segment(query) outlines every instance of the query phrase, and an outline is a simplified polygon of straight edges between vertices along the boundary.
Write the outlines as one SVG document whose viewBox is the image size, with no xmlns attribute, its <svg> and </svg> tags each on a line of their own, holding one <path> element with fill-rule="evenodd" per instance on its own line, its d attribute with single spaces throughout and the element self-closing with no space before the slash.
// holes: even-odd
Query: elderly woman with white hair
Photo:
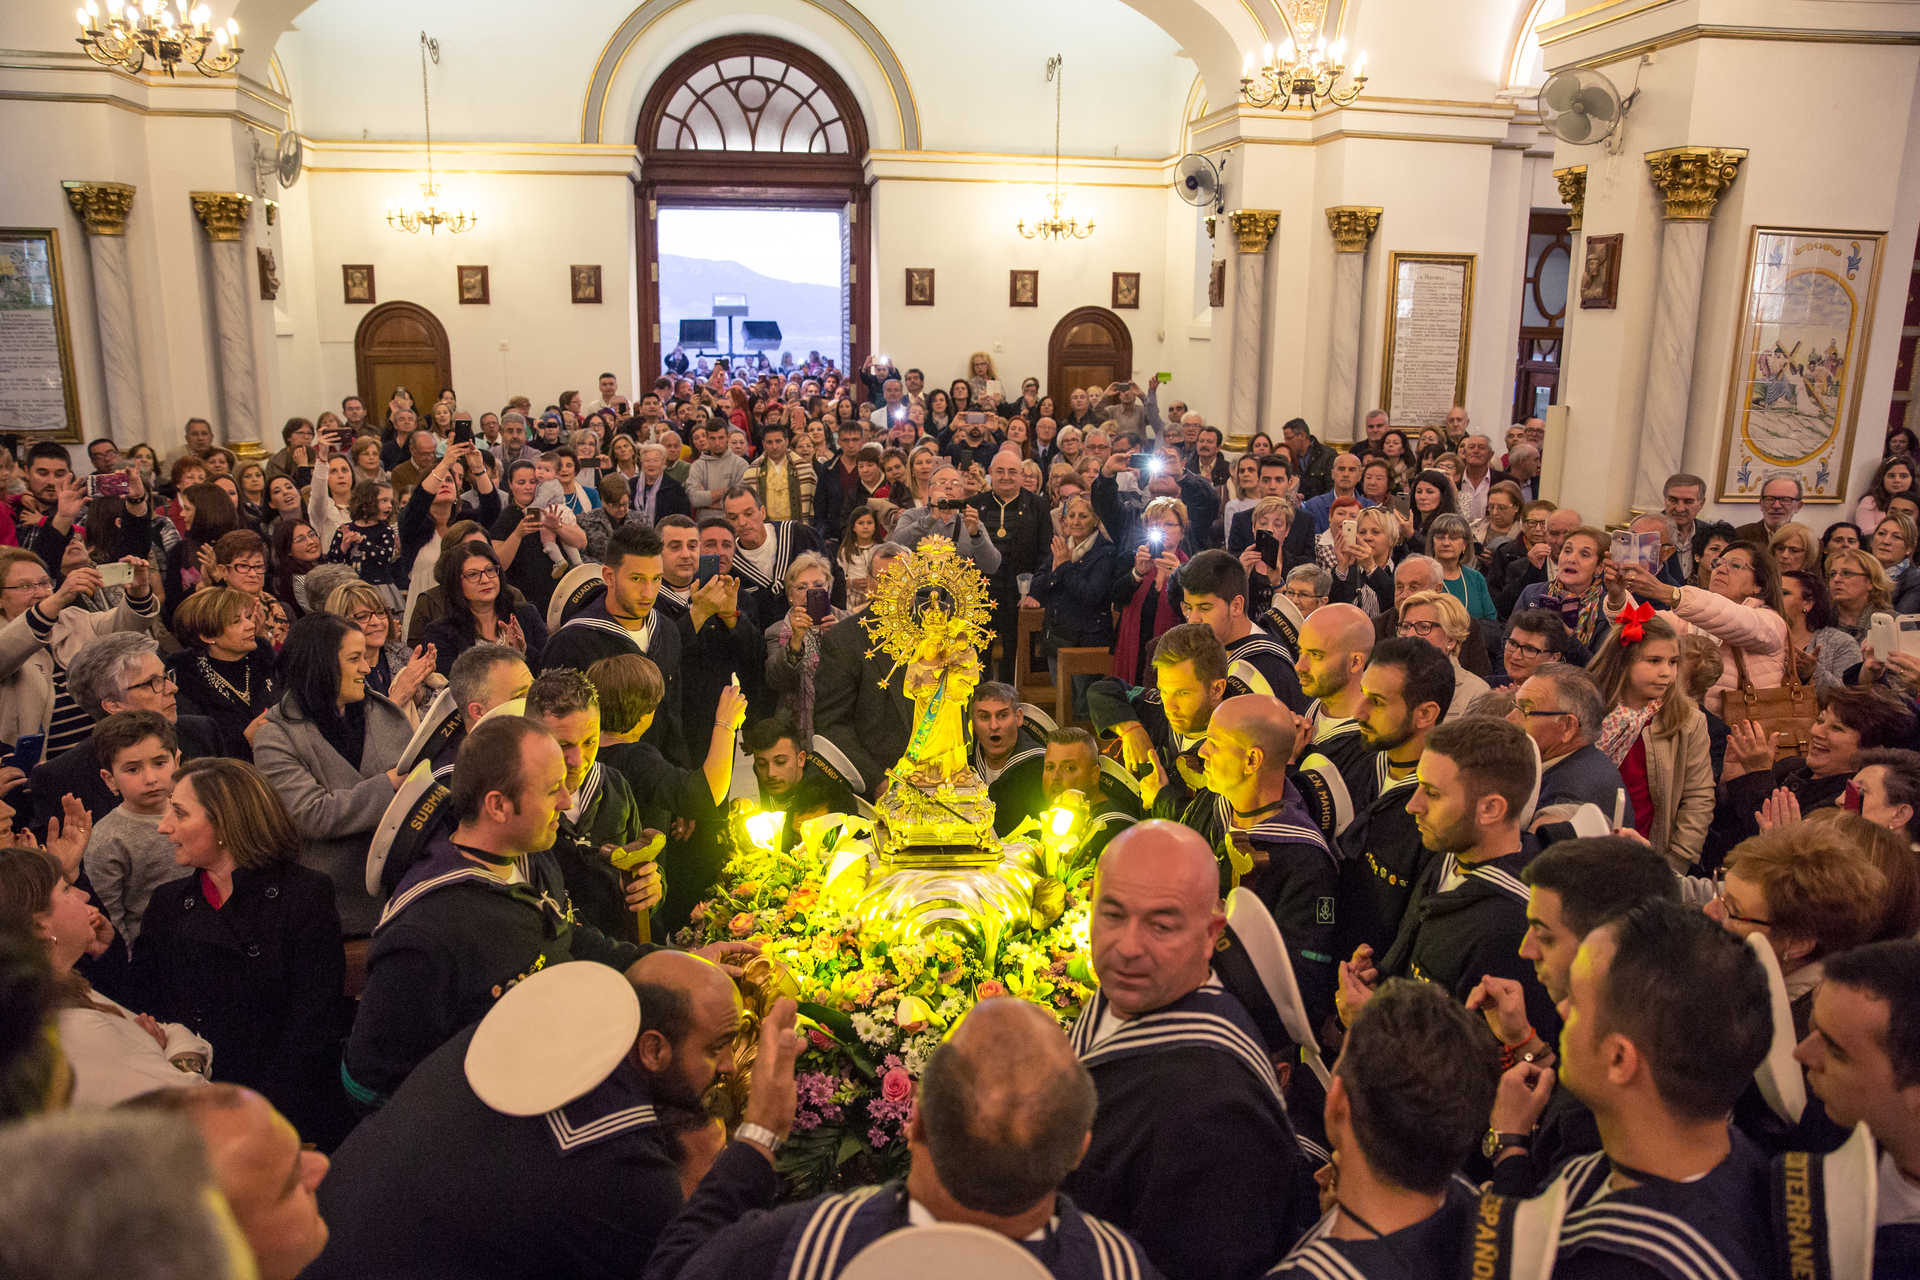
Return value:
<svg viewBox="0 0 1920 1280">
<path fill-rule="evenodd" d="M 805 552 L 795 557 L 783 579 L 789 607 L 787 615 L 766 632 L 767 656 L 765 670 L 768 687 L 779 696 L 779 709 L 796 728 L 803 748 L 813 740 L 814 683 L 820 660 L 819 649 L 822 634 L 848 615 L 831 604 L 833 580 L 831 563 L 818 552 Z"/>
</svg>

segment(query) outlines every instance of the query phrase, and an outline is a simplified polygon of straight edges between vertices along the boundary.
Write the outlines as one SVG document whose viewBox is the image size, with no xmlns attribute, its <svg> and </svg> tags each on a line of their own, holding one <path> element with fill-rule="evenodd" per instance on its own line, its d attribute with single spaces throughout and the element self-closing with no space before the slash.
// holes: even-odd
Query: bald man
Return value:
<svg viewBox="0 0 1920 1280">
<path fill-rule="evenodd" d="M 1159 1275 L 1138 1245 L 1118 1228 L 1078 1209 L 1057 1187 L 1087 1150 L 1096 1102 L 1094 1083 L 1051 1015 L 1027 1001 L 1006 996 L 977 1003 L 934 1054 L 920 1079 L 907 1135 L 910 1165 L 904 1186 L 869 1187 L 772 1209 L 771 1203 L 732 1222 L 722 1186 L 709 1177 L 648 1264 L 647 1280 L 772 1280 L 794 1274 L 833 1280 L 865 1246 L 893 1232 L 933 1223 L 959 1223 L 989 1230 L 1017 1242 L 1059 1280 L 1104 1280 L 1133 1271 L 1143 1278 Z"/>
<path fill-rule="evenodd" d="M 1162 1272 L 1190 1280 L 1239 1280 L 1260 1274 L 1316 1216 L 1306 1166 L 1280 1098 L 1280 1085 L 1251 1017 L 1211 976 L 1211 958 L 1225 926 L 1215 853 L 1201 835 L 1177 823 L 1156 819 L 1130 827 L 1108 845 L 1096 869 L 1091 930 L 1093 965 L 1101 986 L 1072 1030 L 1073 1046 L 1095 1081 L 1099 1102 L 1088 1153 L 1062 1186 L 1078 1204 L 1130 1231 Z"/>
<path fill-rule="evenodd" d="M 1316 1024 L 1333 1009 L 1336 964 L 1335 937 L 1338 866 L 1332 848 L 1287 772 L 1297 738 L 1297 718 L 1278 699 L 1250 694 L 1229 698 L 1215 711 L 1200 749 L 1205 783 L 1182 812 L 1181 822 L 1205 838 L 1216 855 L 1221 893 L 1242 885 L 1259 897 L 1278 926 L 1287 945 L 1306 1008 Z"/>
<path fill-rule="evenodd" d="M 1296 668 L 1303 694 L 1311 699 L 1306 714 L 1310 740 L 1299 763 L 1309 809 L 1318 809 L 1323 833 L 1334 837 L 1344 828 L 1374 772 L 1375 749 L 1367 743 L 1355 718 L 1365 697 L 1360 678 L 1376 641 L 1375 625 L 1364 611 L 1348 603 L 1329 603 L 1311 613 L 1301 630 Z M 1344 805 L 1337 800 L 1340 789 L 1347 795 Z"/>
<path fill-rule="evenodd" d="M 644 955 L 626 970 L 639 1000 L 641 1027 L 631 1048 L 600 1083 L 552 1112 L 508 1115 L 482 1102 L 468 1076 L 468 1051 L 481 1024 L 471 1025 L 421 1062 L 384 1108 L 363 1122 L 337 1151 L 319 1200 L 333 1237 L 302 1280 L 459 1275 L 464 1280 L 547 1280 L 551 1277 L 633 1275 L 643 1267 L 661 1233 L 683 1206 L 678 1129 L 703 1124 L 702 1094 L 731 1073 L 742 1004 L 731 980 L 720 966 L 688 953 L 661 950 Z M 764 1023 L 746 1121 L 708 1174 L 744 1195 L 774 1195 L 778 1181 L 770 1161 L 792 1119 L 793 1006 L 782 1000 Z M 578 1022 L 587 1035 L 603 1019 L 588 1015 Z M 558 1048 L 564 1060 L 591 1053 Z"/>
</svg>

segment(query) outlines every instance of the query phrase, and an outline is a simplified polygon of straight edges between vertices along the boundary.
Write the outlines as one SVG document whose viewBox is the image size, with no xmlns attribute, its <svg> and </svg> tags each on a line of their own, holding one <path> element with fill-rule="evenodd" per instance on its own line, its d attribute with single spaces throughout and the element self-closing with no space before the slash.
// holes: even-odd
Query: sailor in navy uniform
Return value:
<svg viewBox="0 0 1920 1280">
<path fill-rule="evenodd" d="M 751 617 L 763 633 L 778 624 L 790 609 L 784 578 L 795 557 L 804 552 L 821 550 L 818 537 L 811 528 L 798 520 L 770 521 L 755 491 L 736 484 L 723 495 L 722 509 L 736 537 L 732 571 L 743 583 L 740 599 L 742 611 Z"/>
<path fill-rule="evenodd" d="M 1333 1010 L 1338 865 L 1325 837 L 1309 817 L 1300 796 L 1288 780 L 1285 763 L 1292 755 L 1295 731 L 1294 717 L 1277 699 L 1246 694 L 1226 700 L 1213 714 L 1201 752 L 1207 786 L 1197 792 L 1179 820 L 1206 839 L 1218 862 L 1222 894 L 1242 884 L 1267 908 L 1283 935 L 1311 1018 L 1316 1025 Z"/>
<path fill-rule="evenodd" d="M 1336 1157 L 1330 1177 L 1331 1208 L 1267 1275 L 1295 1280 L 1453 1280 L 1479 1197 L 1452 1173 L 1477 1144 L 1480 1121 L 1493 1102 L 1494 1086 L 1476 1017 L 1430 987 L 1404 980 L 1389 980 L 1356 1017 L 1333 1071 L 1324 1108 L 1325 1125 Z"/>
<path fill-rule="evenodd" d="M 722 970 L 689 956 L 663 951 L 641 962 L 632 977 L 586 962 L 559 963 L 530 976 L 422 1062 L 383 1110 L 363 1122 L 336 1153 L 318 1195 L 331 1237 L 321 1256 L 302 1275 L 313 1280 L 539 1280 L 637 1275 L 683 1201 L 678 1131 L 704 1121 L 698 1098 L 717 1076 L 705 1046 L 739 1021 L 739 1000 Z M 683 1004 L 680 1019 L 689 1025 L 677 1042 L 641 1024 L 664 1020 L 667 1009 L 640 1005 L 649 990 Z M 723 1050 L 717 1070 L 731 1071 L 731 1052 Z"/>
<path fill-rule="evenodd" d="M 1044 750 L 1042 731 L 1026 721 L 1017 691 L 1010 685 L 998 682 L 984 682 L 976 687 L 971 701 L 970 718 L 973 739 L 970 760 L 983 782 L 991 785 L 1013 766 L 1027 759 L 1037 759 Z"/>
<path fill-rule="evenodd" d="M 995 806 L 997 833 L 1005 837 L 1029 818 L 1036 819 L 1072 793 L 1085 808 L 1085 821 L 1073 860 L 1077 866 L 1095 860 L 1114 836 L 1143 816 L 1136 784 L 1118 763 L 1099 754 L 1097 742 L 1086 729 L 1071 727 L 1051 731 L 1041 752 L 1012 764 L 988 789 Z"/>
<path fill-rule="evenodd" d="M 1329 604 L 1318 609 L 1299 626 L 1294 645 L 1300 655 L 1294 667 L 1303 693 L 1310 700 L 1304 714 L 1308 722 L 1308 739 L 1295 772 L 1295 783 L 1329 839 L 1338 838 L 1364 803 L 1376 748 L 1366 740 L 1355 717 L 1363 697 L 1361 678 L 1374 644 L 1373 624 L 1364 612 L 1349 604 Z M 1284 596 L 1276 598 L 1290 610 L 1295 607 Z"/>
<path fill-rule="evenodd" d="M 1214 709 L 1227 697 L 1247 690 L 1228 676 L 1227 650 L 1208 626 L 1183 623 L 1164 632 L 1155 644 L 1153 659 L 1154 688 L 1129 687 L 1111 677 L 1097 681 L 1088 690 L 1087 707 L 1096 735 L 1120 737 L 1125 765 L 1139 777 L 1158 771 L 1165 780 L 1152 801 L 1157 816 L 1176 817 L 1191 798 L 1201 768 L 1198 751 Z"/>
<path fill-rule="evenodd" d="M 1172 822 L 1148 821 L 1125 830 L 1106 848 L 1095 880 L 1092 961 L 1102 987 L 1087 1004 L 1072 1032 L 1073 1047 L 1092 1074 L 1100 1098 L 1090 1148 L 1062 1186 L 1081 1207 L 1131 1232 L 1161 1271 L 1190 1280 L 1230 1280 L 1253 1275 L 1282 1253 L 1313 1217 L 1309 1175 L 1286 1114 L 1270 1055 L 1246 1009 L 1210 974 L 1209 961 L 1226 923 L 1219 910 L 1214 855 L 1199 835 Z"/>
<path fill-rule="evenodd" d="M 1293 712 L 1303 712 L 1307 705 L 1295 670 L 1296 654 L 1250 621 L 1247 572 L 1237 559 L 1220 549 L 1197 552 L 1180 570 L 1184 616 L 1188 622 L 1208 625 L 1223 644 L 1229 656 L 1229 674 L 1246 692 L 1279 698 Z"/>
<path fill-rule="evenodd" d="M 614 940 L 576 918 L 561 872 L 550 851 L 568 796 L 562 755 L 550 732 L 524 717 L 509 715 L 486 720 L 468 734 L 455 769 L 450 796 L 438 796 L 439 811 L 394 824 L 406 839 L 424 845 L 423 854 L 408 867 L 377 923 L 367 961 L 367 978 L 345 1053 L 342 1074 L 349 1096 L 365 1107 L 379 1106 L 422 1060 L 461 1029 L 477 1020 L 514 984 L 542 969 L 578 957 L 625 969 L 650 948 Z"/>
<path fill-rule="evenodd" d="M 1154 1280 L 1160 1274 L 1126 1232 L 1076 1206 L 1055 1184 L 1083 1149 L 1094 1110 L 1094 1085 L 1051 1019 L 1038 1006 L 1002 997 L 976 1004 L 931 1059 L 919 1083 L 915 1115 L 907 1131 L 912 1168 L 905 1180 L 772 1208 L 772 1195 L 741 1217 L 737 1192 L 710 1173 L 662 1240 L 646 1273 L 650 1280 L 835 1280 L 861 1251 L 886 1236 L 958 1220 L 985 1227 L 1016 1242 L 1050 1274 L 1063 1280 Z"/>
<path fill-rule="evenodd" d="M 648 739 L 670 760 L 685 768 L 690 763 L 682 733 L 681 668 L 681 639 L 678 626 L 654 607 L 663 578 L 661 540 L 652 529 L 629 524 L 619 527 L 609 540 L 605 565 L 583 565 L 571 571 L 556 590 L 551 611 L 556 621 L 542 656 L 543 669 L 566 667 L 583 671 L 602 658 L 636 651 L 650 658 L 660 670 L 666 690 Z"/>
<path fill-rule="evenodd" d="M 750 698 L 758 698 L 763 682 L 765 648 L 760 627 L 739 605 L 740 581 L 724 574 L 717 589 L 709 583 L 704 600 L 695 600 L 698 553 L 698 532 L 690 517 L 668 517 L 672 524 L 655 525 L 665 544 L 665 575 L 653 608 L 677 624 L 683 679 L 682 698 L 690 751 L 699 744 L 698 726 L 714 721 L 721 688 L 737 680 Z M 714 612 L 714 595 L 731 593 L 731 613 Z"/>
</svg>

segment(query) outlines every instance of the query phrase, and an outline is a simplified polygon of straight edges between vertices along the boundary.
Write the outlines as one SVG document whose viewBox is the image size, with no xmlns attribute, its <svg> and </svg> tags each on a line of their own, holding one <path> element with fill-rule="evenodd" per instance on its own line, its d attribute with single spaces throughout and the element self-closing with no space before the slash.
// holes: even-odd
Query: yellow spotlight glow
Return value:
<svg viewBox="0 0 1920 1280">
<path fill-rule="evenodd" d="M 764 811 L 751 814 L 744 821 L 744 827 L 751 842 L 759 849 L 769 852 L 776 851 L 785 816 L 782 811 Z"/>
<path fill-rule="evenodd" d="M 1074 824 L 1075 816 L 1069 809 L 1058 807 L 1047 810 L 1043 817 L 1048 833 L 1057 838 L 1063 838 L 1069 835 Z"/>
</svg>

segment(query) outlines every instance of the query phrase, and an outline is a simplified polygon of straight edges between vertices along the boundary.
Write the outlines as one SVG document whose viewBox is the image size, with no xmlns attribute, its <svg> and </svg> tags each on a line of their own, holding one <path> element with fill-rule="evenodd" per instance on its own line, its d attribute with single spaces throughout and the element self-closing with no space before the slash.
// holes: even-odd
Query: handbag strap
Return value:
<svg viewBox="0 0 1920 1280">
<path fill-rule="evenodd" d="M 1750 702 L 1756 697 L 1756 692 L 1747 671 L 1743 655 L 1739 647 L 1734 644 L 1726 647 L 1731 651 L 1737 675 L 1738 685 L 1741 692 Z"/>
</svg>

